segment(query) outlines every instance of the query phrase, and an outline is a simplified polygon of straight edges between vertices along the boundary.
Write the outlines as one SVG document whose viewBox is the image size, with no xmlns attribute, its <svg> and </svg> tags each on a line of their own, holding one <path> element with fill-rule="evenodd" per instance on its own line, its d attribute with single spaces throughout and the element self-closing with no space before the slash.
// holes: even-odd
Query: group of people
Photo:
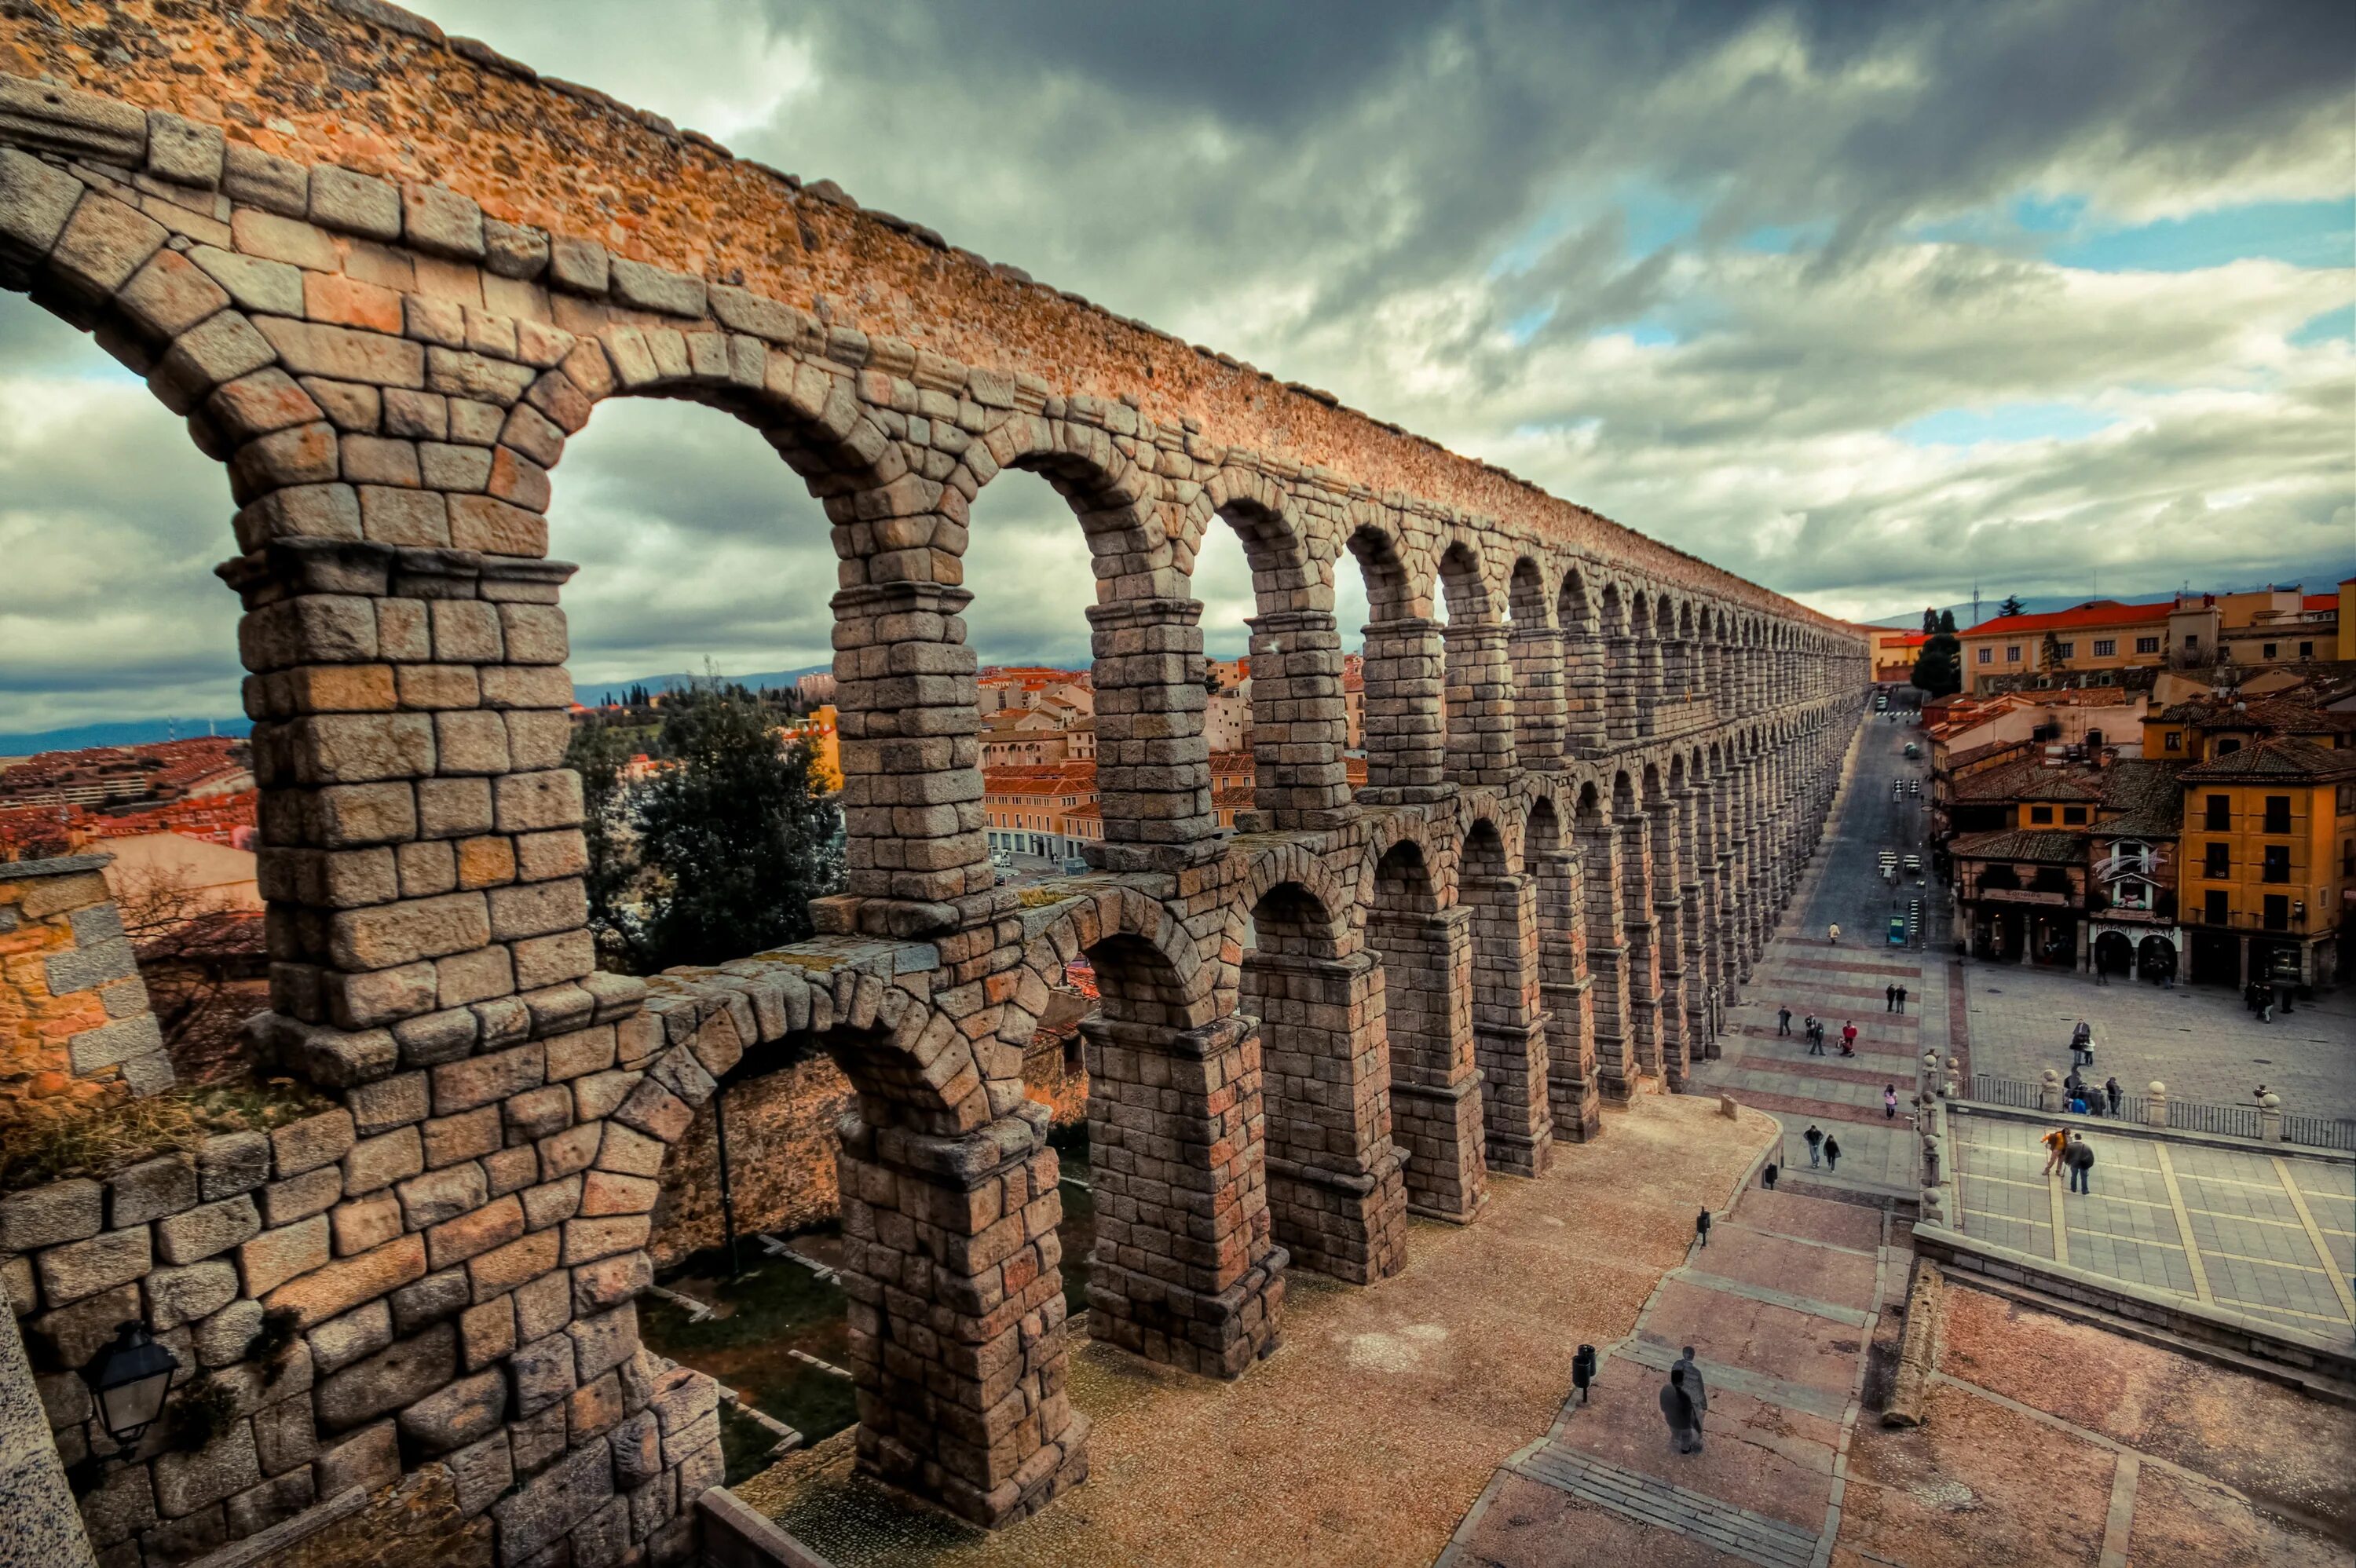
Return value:
<svg viewBox="0 0 2356 1568">
<path fill-rule="evenodd" d="M 1803 1033 L 1808 1044 L 1808 1054 L 1824 1055 L 1826 1038 L 1825 1023 L 1811 1013 L 1803 1019 Z M 1853 1020 L 1847 1020 L 1841 1030 L 1838 1056 L 1853 1058 L 1858 1032 Z M 1792 1011 L 1787 1006 L 1779 1008 L 1779 1038 L 1792 1035 Z"/>
<path fill-rule="evenodd" d="M 2261 982 L 2254 982 L 2244 987 L 2244 1008 L 2264 1022 L 2272 1023 L 2276 1002 L 2276 989 L 2272 985 Z M 2282 1002 L 2283 1010 L 2287 1014 L 2293 1010 L 2289 1000 L 2286 996 Z"/>
<path fill-rule="evenodd" d="M 2078 1067 L 2073 1065 L 2063 1083 L 2065 1094 L 2065 1108 L 2072 1114 L 2115 1117 L 2120 1115 L 2124 1093 L 2115 1076 L 2110 1076 L 2103 1085 L 2094 1086 L 2083 1077 Z"/>
<path fill-rule="evenodd" d="M 1903 985 L 1893 984 L 1885 987 L 1886 1002 L 1886 1011 L 1904 1015 L 1909 991 Z"/>
<path fill-rule="evenodd" d="M 2080 1133 L 2055 1128 L 2040 1139 L 2049 1155 L 2042 1173 L 2049 1178 L 2059 1169 L 2067 1168 L 2070 1177 L 2069 1190 L 2074 1193 L 2090 1193 L 2090 1174 L 2094 1163 L 2094 1150 Z"/>
</svg>

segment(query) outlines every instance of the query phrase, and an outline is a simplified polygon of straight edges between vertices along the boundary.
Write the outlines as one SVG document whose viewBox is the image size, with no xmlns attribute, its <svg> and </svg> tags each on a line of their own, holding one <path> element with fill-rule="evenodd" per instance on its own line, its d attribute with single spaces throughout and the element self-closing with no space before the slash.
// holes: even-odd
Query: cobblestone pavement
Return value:
<svg viewBox="0 0 2356 1568">
<path fill-rule="evenodd" d="M 1959 961 L 1965 977 L 1975 1071 L 2033 1082 L 2049 1067 L 2067 1073 L 2070 1030 L 2080 1019 L 2093 1024 L 2097 1050 L 2095 1082 L 2115 1074 L 2127 1092 L 2140 1094 L 2154 1078 L 2165 1083 L 2172 1098 L 2248 1104 L 2261 1082 L 2281 1097 L 2286 1111 L 2356 1118 L 2356 991 L 2338 990 L 2264 1024 L 2243 1007 L 2237 994 L 2215 987 L 2162 987 L 2122 979 L 2099 987 L 2088 976 L 2021 965 Z"/>
<path fill-rule="evenodd" d="M 1644 1093 L 1627 1108 L 1607 1110 L 1600 1139 L 1556 1147 L 1553 1168 L 1537 1180 L 1492 1174 L 1490 1201 L 1474 1225 L 1413 1222 L 1405 1272 L 1372 1286 L 1346 1287 L 1297 1269 L 1289 1275 L 1280 1349 L 1233 1381 L 1181 1373 L 1086 1340 L 1071 1355 L 1070 1398 L 1093 1422 L 1090 1479 L 1041 1512 L 997 1532 L 980 1532 L 853 1476 L 847 1432 L 734 1488 L 840 1568 L 1408 1568 L 1429 1564 L 1505 1458 L 1555 1417 L 1578 1343 L 1610 1344 L 1628 1335 L 1665 1275 L 1684 1265 L 1697 1208 L 1726 1203 L 1770 1142 L 1765 1119 L 1748 1113 L 1729 1123 L 1708 1099 Z M 1734 1250 L 1713 1248 L 1711 1268 L 1732 1270 Z"/>
<path fill-rule="evenodd" d="M 1891 798 L 1891 781 L 1920 770 L 1901 754 L 1914 728 L 1869 720 L 1859 729 L 1823 844 L 1719 1041 L 1720 1059 L 1697 1064 L 1690 1082 L 1701 1092 L 1721 1092 L 1774 1116 L 1783 1128 L 1782 1165 L 1805 1179 L 1880 1194 L 1914 1196 L 1917 1144 L 1909 1110 L 1921 1051 L 1950 1050 L 1950 965 L 1927 950 L 1887 946 L 1883 925 L 1913 894 L 1895 892 L 1879 873 L 1879 852 L 1918 853 L 1920 808 Z M 1809 1168 L 1804 1133 L 1812 1125 L 1837 1138 L 1842 1152 L 1837 1170 Z M 1826 1022 L 1826 1055 L 1809 1055 L 1801 1025 L 1811 1012 Z M 1852 1020 L 1860 1031 L 1855 1058 L 1837 1056 L 1839 1029 Z M 1897 984 L 1909 990 L 1904 1014 L 1890 1011 L 1886 989 Z M 1895 1087 L 1901 1105 L 1895 1118 L 1884 1115 L 1884 1086 Z M 1779 1035 L 1778 1008 L 1790 1008 L 1792 1036 Z M 1827 942 L 1827 927 L 1837 921 L 1844 930 L 1838 945 Z M 1936 896 L 1923 892 L 1926 917 Z"/>
<path fill-rule="evenodd" d="M 2348 1276 L 2356 1258 L 2356 1166 L 2292 1154 L 2278 1155 L 2180 1140 L 2088 1131 L 2096 1157 L 2089 1194 L 2070 1193 L 2063 1174 L 2043 1175 L 2042 1122 L 1954 1114 L 1951 1121 L 1963 1230 L 1994 1243 L 2319 1334 L 2343 1333 L 2356 1324 L 2356 1297 Z"/>
<path fill-rule="evenodd" d="M 1589 1398 L 1566 1401 L 1547 1435 L 1512 1455 L 1466 1516 L 1435 1568 L 1567 1568 L 1571 1563 L 1751 1563 L 1762 1568 L 1823 1568 L 1839 1531 L 1847 1456 L 1864 1384 L 1868 1348 L 1879 1315 L 1902 1294 L 1906 1253 L 1891 1247 L 1883 1211 L 1853 1202 L 1751 1187 L 1678 1269 L 1665 1276 L 1629 1338 L 1608 1347 Z M 1690 1346 L 1708 1395 L 1699 1452 L 1676 1453 L 1657 1403 L 1669 1367 Z"/>
</svg>

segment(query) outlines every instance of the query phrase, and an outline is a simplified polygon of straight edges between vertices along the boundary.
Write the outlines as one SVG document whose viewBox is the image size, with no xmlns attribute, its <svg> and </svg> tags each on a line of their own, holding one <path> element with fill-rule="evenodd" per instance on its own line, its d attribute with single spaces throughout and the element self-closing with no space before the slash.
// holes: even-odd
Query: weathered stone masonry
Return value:
<svg viewBox="0 0 2356 1568">
<path fill-rule="evenodd" d="M 1238 1376 L 1279 1344 L 1289 1267 L 1373 1281 L 1402 1266 L 1408 1211 L 1476 1221 L 1491 1173 L 1544 1170 L 1554 1137 L 1595 1136 L 1602 1099 L 1678 1083 L 1719 1024 L 1815 839 L 1866 673 L 1863 645 L 1803 608 L 1410 435 L 1036 283 L 940 240 L 376 4 L 64 4 L 0 23 L 0 281 L 95 334 L 228 465 L 257 775 L 273 966 L 264 1048 L 342 1105 L 288 1152 L 265 1147 L 167 1212 L 96 1188 L 6 1235 L 11 1301 L 36 1326 L 109 1293 L 256 1384 L 231 1329 L 275 1303 L 300 1309 L 299 1371 L 253 1392 L 214 1449 L 120 1469 L 84 1510 L 111 1563 L 177 1561 L 332 1491 L 440 1465 L 509 1563 L 671 1560 L 690 1549 L 693 1498 L 719 1471 L 709 1380 L 657 1365 L 635 1342 L 655 1178 L 719 1077 L 815 1043 L 837 1056 L 857 1093 L 840 1157 L 863 1464 L 979 1522 L 1019 1518 L 1086 1477 L 1087 1425 L 1066 1392 L 1055 1158 L 1022 1087 L 1022 1051 L 1066 961 L 1087 954 L 1104 997 L 1087 1034 L 1099 1221 L 1089 1328 L 1097 1338 L 1206 1375 Z M 584 930 L 579 784 L 563 769 L 566 635 L 548 520 L 564 444 L 610 397 L 688 398 L 752 424 L 825 507 L 841 562 L 834 632 L 851 879 L 810 944 L 648 983 L 595 974 Z M 1040 472 L 1069 500 L 1098 563 L 1093 633 L 1105 841 L 1055 903 L 1022 908 L 987 862 L 962 562 L 970 502 L 1006 467 Z M 1215 527 L 1241 534 L 1257 582 L 1258 807 L 1231 837 L 1211 812 L 1193 560 Z M 1365 577 L 1369 787 L 1346 786 L 1334 581 Z M 200 1315 L 150 1254 L 171 1227 L 174 1270 L 211 1267 Z"/>
</svg>

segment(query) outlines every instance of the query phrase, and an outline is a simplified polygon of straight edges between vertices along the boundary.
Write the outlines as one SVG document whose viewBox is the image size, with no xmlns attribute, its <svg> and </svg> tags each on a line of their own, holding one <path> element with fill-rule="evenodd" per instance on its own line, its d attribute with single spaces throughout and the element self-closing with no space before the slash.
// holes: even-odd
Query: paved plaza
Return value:
<svg viewBox="0 0 2356 1568">
<path fill-rule="evenodd" d="M 2341 988 L 2265 1024 L 2244 1008 L 2237 993 L 2213 987 L 2163 987 L 2124 979 L 2098 987 L 2090 976 L 2023 965 L 1958 961 L 1965 985 L 1973 1069 L 1979 1072 L 2034 1082 L 2047 1067 L 2067 1072 L 2069 1033 L 2080 1019 L 2093 1024 L 2096 1044 L 2095 1083 L 2115 1074 L 2128 1093 L 2141 1093 L 2155 1078 L 2166 1083 L 2171 1098 L 2248 1105 L 2261 1082 L 2281 1098 L 2285 1111 L 2356 1119 L 2356 988 Z"/>
<path fill-rule="evenodd" d="M 2044 1176 L 2043 1122 L 1955 1113 L 1949 1117 L 1963 1231 L 1989 1243 L 2320 1335 L 2345 1335 L 2356 1327 L 2356 1299 L 2349 1277 L 2356 1264 L 2356 1164 L 2170 1138 L 2089 1131 L 2096 1159 L 2086 1195 L 2068 1192 L 2064 1175 Z"/>
</svg>

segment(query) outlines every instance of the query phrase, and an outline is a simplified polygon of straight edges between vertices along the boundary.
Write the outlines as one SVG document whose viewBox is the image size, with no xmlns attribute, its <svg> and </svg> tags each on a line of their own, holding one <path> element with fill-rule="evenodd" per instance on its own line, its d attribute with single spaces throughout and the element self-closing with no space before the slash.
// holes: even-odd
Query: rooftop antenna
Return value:
<svg viewBox="0 0 2356 1568">
<path fill-rule="evenodd" d="M 1972 592 L 1972 625 L 1976 626 L 1981 621 L 1981 593 L 1979 584 L 1976 577 Z"/>
</svg>

